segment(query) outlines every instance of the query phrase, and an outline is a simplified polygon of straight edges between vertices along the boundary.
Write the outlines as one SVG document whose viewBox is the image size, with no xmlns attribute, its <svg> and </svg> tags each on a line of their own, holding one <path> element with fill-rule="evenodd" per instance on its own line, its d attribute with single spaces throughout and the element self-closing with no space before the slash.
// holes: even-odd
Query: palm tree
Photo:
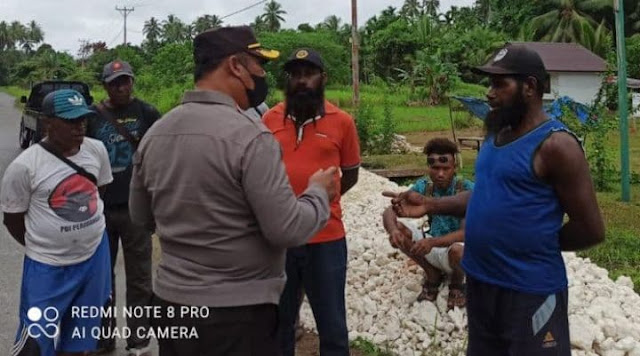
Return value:
<svg viewBox="0 0 640 356">
<path fill-rule="evenodd" d="M 629 15 L 629 17 L 631 21 L 631 25 L 634 30 L 639 31 L 640 31 L 640 2 L 636 3 L 636 8 L 634 12 Z"/>
<path fill-rule="evenodd" d="M 33 20 L 26 27 L 22 25 L 22 38 L 19 38 L 20 46 L 24 52 L 28 54 L 32 52 L 34 46 L 43 40 L 44 36 L 43 32 L 39 25 Z"/>
<path fill-rule="evenodd" d="M 441 15 L 447 25 L 452 25 L 458 17 L 460 12 L 459 8 L 456 6 L 451 6 L 450 10 L 446 13 Z"/>
<path fill-rule="evenodd" d="M 205 15 L 197 18 L 193 23 L 194 31 L 196 35 L 205 31 L 218 28 L 222 26 L 223 22 L 217 15 Z"/>
<path fill-rule="evenodd" d="M 420 0 L 405 0 L 400 12 L 401 15 L 409 19 L 415 19 L 420 17 L 423 13 L 423 9 L 421 3 L 420 5 Z"/>
<path fill-rule="evenodd" d="M 581 43 L 584 37 L 584 32 L 587 25 L 595 31 L 597 24 L 588 14 L 589 11 L 596 11 L 612 5 L 609 0 L 549 0 L 555 9 L 547 13 L 534 18 L 531 22 L 531 28 L 534 32 L 533 37 L 537 40 L 556 42 L 576 42 Z"/>
<path fill-rule="evenodd" d="M 9 26 L 9 35 L 10 39 L 9 44 L 9 48 L 15 48 L 16 43 L 23 43 L 26 39 L 26 27 L 21 23 L 17 21 L 13 21 Z"/>
<path fill-rule="evenodd" d="M 159 22 L 155 17 L 151 17 L 149 20 L 145 21 L 143 29 L 143 33 L 146 40 L 151 44 L 159 43 L 158 42 L 162 35 L 162 30 L 161 26 Z"/>
<path fill-rule="evenodd" d="M 606 58 L 613 45 L 611 32 L 607 29 L 605 19 L 594 29 L 590 24 L 583 23 L 583 36 L 580 42 L 583 46 L 602 57 L 602 58 Z"/>
<path fill-rule="evenodd" d="M 485 24 L 489 23 L 491 19 L 491 0 L 476 0 L 474 4 L 474 7 L 477 12 L 482 20 L 483 20 Z"/>
<path fill-rule="evenodd" d="M 271 32 L 277 32 L 281 27 L 281 23 L 285 21 L 282 15 L 287 14 L 287 12 L 283 10 L 280 4 L 274 0 L 272 0 L 266 4 L 264 9 L 265 13 L 261 16 L 265 23 L 266 29 Z"/>
<path fill-rule="evenodd" d="M 184 34 L 184 38 L 187 40 L 191 40 L 197 35 L 195 31 L 195 28 L 193 24 L 184 24 L 184 29 L 183 27 Z"/>
<path fill-rule="evenodd" d="M 182 42 L 188 37 L 186 25 L 178 18 L 172 14 L 167 16 L 167 18 L 162 24 L 162 35 L 164 42 L 171 43 Z"/>
<path fill-rule="evenodd" d="M 330 15 L 332 16 L 327 17 L 321 25 L 321 28 L 325 29 L 332 32 L 337 32 L 340 30 L 340 26 L 342 21 L 340 18 L 335 15 Z"/>
<path fill-rule="evenodd" d="M 423 0 L 423 4 L 422 5 L 424 13 L 425 13 L 433 17 L 436 17 L 438 13 L 440 5 L 440 1 L 438 0 Z"/>
<path fill-rule="evenodd" d="M 29 40 L 33 42 L 35 44 L 39 43 L 44 40 L 44 33 L 39 25 L 33 20 L 28 24 L 28 30 L 27 28 Z"/>
<path fill-rule="evenodd" d="M 260 32 L 267 31 L 266 23 L 265 22 L 262 15 L 260 15 L 255 18 L 254 22 L 249 25 L 253 28 L 254 32 L 258 33 Z"/>
<path fill-rule="evenodd" d="M 12 42 L 12 39 L 10 31 L 9 26 L 5 21 L 1 21 L 0 24 L 0 51 L 4 50 L 5 48 L 9 48 L 11 47 L 10 43 Z"/>
</svg>

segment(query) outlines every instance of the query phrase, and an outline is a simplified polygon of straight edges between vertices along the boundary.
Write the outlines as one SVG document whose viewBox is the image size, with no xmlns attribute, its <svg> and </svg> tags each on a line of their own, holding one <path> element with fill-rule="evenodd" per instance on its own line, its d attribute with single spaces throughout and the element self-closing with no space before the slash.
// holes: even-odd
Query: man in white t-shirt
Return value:
<svg viewBox="0 0 640 356">
<path fill-rule="evenodd" d="M 105 306 L 111 292 L 110 260 L 108 239 L 105 233 L 105 222 L 99 189 L 113 181 L 107 151 L 100 141 L 84 137 L 87 116 L 92 115 L 80 93 L 69 88 L 50 93 L 44 98 L 42 106 L 48 136 L 44 141 L 27 149 L 9 165 L 3 177 L 0 192 L 0 207 L 4 214 L 4 223 L 15 240 L 25 247 L 25 252 L 19 316 L 20 324 L 11 355 L 30 356 L 81 355 L 96 349 L 97 340 L 91 336 L 91 329 L 100 327 L 100 318 L 93 318 L 76 311 Z"/>
</svg>

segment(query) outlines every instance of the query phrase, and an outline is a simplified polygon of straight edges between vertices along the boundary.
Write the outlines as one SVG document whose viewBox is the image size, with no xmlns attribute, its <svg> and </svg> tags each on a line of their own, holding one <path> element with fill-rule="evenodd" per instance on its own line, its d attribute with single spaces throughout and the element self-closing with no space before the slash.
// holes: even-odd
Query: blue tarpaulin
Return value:
<svg viewBox="0 0 640 356">
<path fill-rule="evenodd" d="M 576 102 L 572 99 L 566 96 L 563 96 L 544 106 L 545 111 L 551 118 L 556 119 L 560 118 L 562 115 L 562 107 L 565 106 L 572 110 L 579 120 L 583 123 L 585 123 L 588 117 L 589 109 L 586 105 Z M 455 99 L 462 103 L 465 108 L 477 117 L 484 121 L 490 109 L 490 108 L 486 100 L 470 97 L 465 97 L 451 96 Z"/>
</svg>

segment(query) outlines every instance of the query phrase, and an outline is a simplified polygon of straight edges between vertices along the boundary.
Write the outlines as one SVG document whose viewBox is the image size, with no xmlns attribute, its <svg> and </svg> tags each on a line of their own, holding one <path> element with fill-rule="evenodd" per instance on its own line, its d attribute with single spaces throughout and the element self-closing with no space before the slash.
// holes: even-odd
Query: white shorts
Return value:
<svg viewBox="0 0 640 356">
<path fill-rule="evenodd" d="M 436 247 L 432 248 L 430 252 L 425 257 L 428 263 L 434 267 L 450 275 L 453 271 L 450 265 L 449 260 L 449 251 L 453 245 L 458 244 L 464 246 L 465 243 L 457 242 L 447 247 Z M 412 240 L 416 242 L 426 238 L 435 238 L 430 235 L 424 235 L 421 230 L 412 224 L 405 223 L 405 226 L 411 230 L 412 234 Z"/>
</svg>

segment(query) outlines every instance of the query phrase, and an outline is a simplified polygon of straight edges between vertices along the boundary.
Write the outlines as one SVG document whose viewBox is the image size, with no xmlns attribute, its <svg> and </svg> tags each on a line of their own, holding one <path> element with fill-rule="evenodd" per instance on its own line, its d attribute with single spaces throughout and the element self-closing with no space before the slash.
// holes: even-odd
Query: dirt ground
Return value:
<svg viewBox="0 0 640 356">
<path fill-rule="evenodd" d="M 301 356 L 319 356 L 319 341 L 317 335 L 310 333 L 305 333 L 300 340 L 296 343 L 296 355 Z M 358 350 L 352 349 L 351 348 L 350 353 L 351 356 L 365 356 L 365 354 Z"/>
</svg>

